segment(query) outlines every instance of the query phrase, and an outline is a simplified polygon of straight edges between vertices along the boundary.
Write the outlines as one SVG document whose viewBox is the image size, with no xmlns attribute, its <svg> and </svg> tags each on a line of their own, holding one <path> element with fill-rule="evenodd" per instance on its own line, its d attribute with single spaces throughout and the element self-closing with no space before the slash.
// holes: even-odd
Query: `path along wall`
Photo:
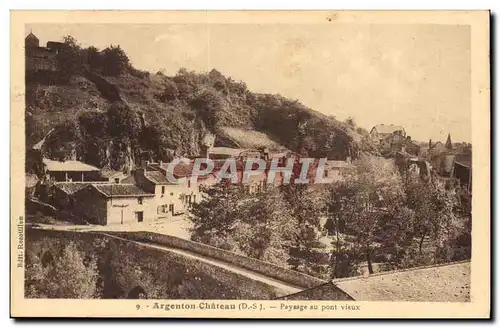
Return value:
<svg viewBox="0 0 500 328">
<path fill-rule="evenodd" d="M 286 269 L 279 266 L 252 258 L 244 256 L 225 250 L 200 243 L 172 236 L 148 232 L 113 232 L 112 234 L 125 238 L 142 242 L 157 244 L 188 251 L 232 264 L 270 277 L 305 289 L 317 286 L 325 283 L 327 281 L 314 277 L 295 271 Z"/>
</svg>

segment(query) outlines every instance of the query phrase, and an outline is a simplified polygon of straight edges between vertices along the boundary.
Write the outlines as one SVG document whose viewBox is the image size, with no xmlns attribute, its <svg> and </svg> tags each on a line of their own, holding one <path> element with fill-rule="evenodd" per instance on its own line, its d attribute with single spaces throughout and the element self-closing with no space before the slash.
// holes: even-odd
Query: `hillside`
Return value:
<svg viewBox="0 0 500 328">
<path fill-rule="evenodd" d="M 375 148 L 365 132 L 308 108 L 299 102 L 276 95 L 252 93 L 243 82 L 235 81 L 215 70 L 205 73 L 194 73 L 181 68 L 175 76 L 167 76 L 160 72 L 153 74 L 136 70 L 130 64 L 124 51 L 117 47 L 111 47 L 99 52 L 94 48 L 81 49 L 74 39 L 66 38 L 69 50 L 63 58 L 64 64 L 58 73 L 62 77 L 49 84 L 45 80 L 27 75 L 26 114 L 28 149 L 36 144 L 52 129 L 42 147 L 44 155 L 53 159 L 77 159 L 101 167 L 106 166 L 122 170 L 139 162 L 140 157 L 166 161 L 171 160 L 175 156 L 197 156 L 200 152 L 200 143 L 207 131 L 216 134 L 220 140 L 231 140 L 237 144 L 254 147 L 266 146 L 272 149 L 288 149 L 315 157 L 328 157 L 334 159 L 343 159 L 349 156 L 357 157 L 360 152 L 376 152 Z"/>
</svg>

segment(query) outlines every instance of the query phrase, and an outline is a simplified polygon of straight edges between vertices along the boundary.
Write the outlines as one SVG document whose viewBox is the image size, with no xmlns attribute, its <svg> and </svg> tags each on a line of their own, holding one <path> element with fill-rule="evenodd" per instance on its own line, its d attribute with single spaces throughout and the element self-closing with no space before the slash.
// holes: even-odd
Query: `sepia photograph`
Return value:
<svg viewBox="0 0 500 328">
<path fill-rule="evenodd" d="M 12 269 L 20 274 L 11 276 L 20 302 L 34 302 L 18 311 L 23 316 L 68 316 L 69 309 L 57 314 L 55 306 L 44 314 L 43 308 L 58 300 L 83 316 L 120 316 L 131 313 L 136 316 L 188 315 L 223 317 L 311 317 L 360 316 L 375 312 L 378 301 L 386 307 L 436 304 L 455 308 L 434 315 L 461 316 L 459 309 L 474 308 L 477 316 L 489 315 L 489 139 L 489 12 L 437 12 L 427 17 L 424 12 L 350 14 L 346 12 L 277 12 L 175 13 L 140 14 L 134 23 L 135 12 L 103 12 L 96 14 L 72 12 L 34 12 L 12 13 L 12 73 L 19 84 L 13 91 L 11 182 L 18 195 L 12 199 Z M 64 303 L 64 298 L 82 301 L 109 300 L 108 312 Z M 112 306 L 112 300 L 129 300 L 131 306 Z"/>
</svg>

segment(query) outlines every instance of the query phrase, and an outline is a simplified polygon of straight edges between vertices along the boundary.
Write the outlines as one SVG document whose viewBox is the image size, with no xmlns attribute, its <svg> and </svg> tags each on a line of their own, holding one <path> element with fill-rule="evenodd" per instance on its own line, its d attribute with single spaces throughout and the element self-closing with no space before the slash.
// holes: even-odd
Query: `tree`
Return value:
<svg viewBox="0 0 500 328">
<path fill-rule="evenodd" d="M 416 235 L 419 239 L 419 252 L 422 253 L 422 248 L 423 242 L 427 236 L 442 245 L 451 231 L 453 221 L 455 217 L 454 211 L 458 203 L 456 196 L 452 190 L 446 190 L 443 184 L 436 179 L 429 182 L 425 182 L 418 178 L 413 178 L 408 180 L 406 188 L 407 204 L 416 212 L 416 219 L 414 228 Z"/>
<path fill-rule="evenodd" d="M 294 219 L 279 189 L 269 184 L 265 190 L 255 195 L 248 195 L 246 201 L 242 203 L 241 210 L 241 220 L 237 230 L 235 239 L 240 250 L 248 256 L 283 266 L 287 266 L 288 254 L 289 248 L 294 237 L 295 230 Z"/>
<path fill-rule="evenodd" d="M 129 141 L 135 141 L 140 134 L 142 127 L 142 123 L 139 115 L 136 111 L 131 108 L 126 104 L 121 102 L 113 102 L 109 107 L 107 111 L 108 121 L 108 129 L 110 136 L 117 138 L 123 139 L 123 138 Z"/>
<path fill-rule="evenodd" d="M 242 193 L 241 186 L 221 183 L 206 191 L 210 195 L 198 204 L 194 204 L 191 213 L 191 219 L 194 223 L 192 239 L 201 242 L 243 254 L 250 257 L 283 266 L 287 266 L 289 248 L 293 242 L 296 229 L 296 225 L 287 204 L 284 200 L 279 189 L 269 185 L 265 191 L 255 194 Z"/>
<path fill-rule="evenodd" d="M 352 276 L 358 273 L 359 258 L 355 243 L 352 236 L 345 234 L 346 226 L 346 219 L 341 211 L 345 209 L 343 203 L 353 198 L 356 191 L 347 184 L 342 182 L 328 186 L 325 198 L 327 212 L 326 214 L 327 220 L 324 228 L 328 230 L 328 235 L 333 237 L 332 244 L 333 248 L 330 260 L 331 272 L 331 278 L 339 278 Z"/>
<path fill-rule="evenodd" d="M 58 68 L 62 75 L 65 80 L 69 80 L 73 75 L 80 74 L 82 70 L 81 48 L 76 39 L 69 35 L 68 35 L 63 38 L 63 40 L 65 47 L 59 50 L 56 55 L 56 60 Z"/>
<path fill-rule="evenodd" d="M 222 182 L 209 188 L 203 188 L 203 192 L 207 194 L 199 204 L 193 204 L 190 214 L 190 218 L 193 224 L 191 240 L 208 244 L 213 246 L 231 250 L 235 249 L 234 233 L 241 214 L 240 208 L 242 199 L 242 194 L 239 186 Z"/>
<path fill-rule="evenodd" d="M 72 241 L 62 251 L 59 257 L 50 262 L 45 263 L 41 260 L 32 254 L 28 257 L 26 282 L 27 296 L 33 298 L 58 298 L 81 299 L 89 299 L 98 297 L 99 289 L 97 284 L 98 278 L 98 272 L 95 258 L 91 260 L 85 265 L 84 255 Z"/>
<path fill-rule="evenodd" d="M 91 46 L 87 48 L 87 62 L 89 66 L 93 69 L 101 69 L 103 65 L 103 57 L 97 48 L 93 46 Z"/>
<path fill-rule="evenodd" d="M 44 147 L 47 152 L 48 157 L 57 160 L 62 161 L 70 159 L 76 156 L 77 148 L 80 144 L 81 139 L 79 131 L 79 126 L 77 122 L 73 120 L 68 120 L 56 126 L 53 131 L 49 134 L 44 143 Z"/>
<path fill-rule="evenodd" d="M 319 242 L 319 231 L 321 230 L 320 219 L 324 209 L 323 195 L 321 190 L 311 188 L 310 186 L 303 184 L 289 184 L 283 186 L 284 197 L 294 219 L 294 237 L 291 243 L 289 263 L 294 270 L 300 271 L 314 275 L 324 275 L 325 258 L 324 245 Z"/>
<path fill-rule="evenodd" d="M 179 96 L 179 91 L 176 83 L 174 82 L 170 79 L 166 79 L 165 82 L 165 87 L 163 92 L 160 96 L 160 100 L 164 102 L 177 100 Z"/>
<path fill-rule="evenodd" d="M 108 132 L 108 116 L 105 112 L 97 111 L 90 111 L 82 113 L 78 116 L 79 128 L 81 139 L 81 145 L 79 154 L 82 160 L 87 163 L 98 167 L 102 167 L 109 164 L 109 158 L 107 158 L 106 153 L 108 149 L 110 139 Z"/>
<path fill-rule="evenodd" d="M 108 117 L 105 113 L 98 111 L 90 111 L 82 113 L 78 116 L 78 120 L 82 136 L 85 137 L 90 137 L 95 138 L 107 134 L 108 122 Z"/>
<path fill-rule="evenodd" d="M 215 90 L 207 88 L 198 93 L 195 97 L 191 102 L 191 106 L 194 108 L 201 117 L 207 126 L 209 128 L 213 130 L 217 126 L 219 116 L 223 109 L 223 103 L 221 98 Z"/>
<path fill-rule="evenodd" d="M 103 51 L 103 74 L 110 76 L 116 76 L 121 74 L 127 70 L 130 66 L 130 61 L 128 57 L 124 51 L 119 45 L 117 46 L 111 45 Z"/>
<path fill-rule="evenodd" d="M 341 205 L 336 208 L 339 217 L 343 218 L 346 223 L 346 233 L 353 237 L 359 257 L 365 258 L 370 273 L 373 273 L 373 260 L 379 250 L 393 258 L 401 257 L 401 251 L 412 242 L 413 215 L 411 211 L 405 207 L 402 181 L 392 161 L 379 158 L 364 156 L 357 162 L 357 174 L 347 177 L 345 193 L 339 195 Z"/>
</svg>

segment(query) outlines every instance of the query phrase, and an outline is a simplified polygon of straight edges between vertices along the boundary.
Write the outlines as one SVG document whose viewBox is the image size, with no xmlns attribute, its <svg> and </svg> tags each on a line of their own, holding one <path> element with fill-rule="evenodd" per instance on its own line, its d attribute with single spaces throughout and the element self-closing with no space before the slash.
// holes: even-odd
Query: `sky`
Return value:
<svg viewBox="0 0 500 328">
<path fill-rule="evenodd" d="M 149 25 L 129 24 L 41 24 L 26 26 L 26 35 L 31 31 L 39 38 L 42 45 L 49 41 L 58 41 L 68 34 L 76 38 L 84 47 L 92 45 L 102 49 L 112 44 L 124 48 L 135 68 L 155 72 L 162 70 L 168 75 L 174 75 L 182 67 L 199 72 L 207 72 L 214 68 L 233 79 L 245 82 L 252 92 L 275 93 L 298 100 L 308 107 L 341 120 L 352 117 L 358 125 L 368 130 L 378 124 L 402 125 L 414 140 L 427 141 L 431 139 L 445 141 L 449 132 L 454 142 L 471 141 L 471 80 L 470 27 L 462 25 L 414 24 L 340 24 L 188 24 L 184 25 L 154 24 Z"/>
</svg>

